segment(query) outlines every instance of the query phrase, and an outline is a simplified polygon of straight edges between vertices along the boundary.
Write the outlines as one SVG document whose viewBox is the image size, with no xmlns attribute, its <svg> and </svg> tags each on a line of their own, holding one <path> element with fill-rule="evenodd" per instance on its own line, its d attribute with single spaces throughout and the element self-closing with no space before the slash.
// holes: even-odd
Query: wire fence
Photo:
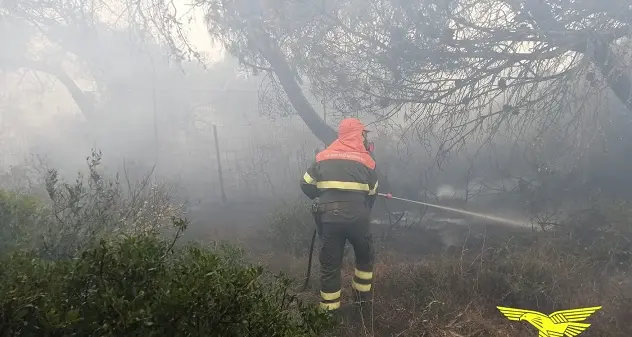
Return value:
<svg viewBox="0 0 632 337">
<path fill-rule="evenodd" d="M 174 181 L 181 190 L 183 196 L 193 203 L 251 202 L 268 198 L 290 198 L 301 193 L 297 183 L 314 156 L 314 150 L 322 145 L 299 118 L 288 118 L 275 121 L 251 116 L 247 118 L 236 114 L 231 116 L 235 122 L 220 122 L 221 117 L 211 116 L 217 122 L 202 126 L 188 127 L 164 124 L 160 125 L 154 138 L 153 123 L 147 122 L 148 130 L 135 139 L 128 134 L 121 134 L 117 140 L 111 131 L 94 143 L 99 150 L 103 150 L 110 172 L 122 172 L 122 165 L 139 165 L 133 176 L 137 178 L 146 173 L 155 164 L 154 172 L 159 178 Z M 29 165 L 24 161 L 32 154 L 42 154 L 52 161 L 48 163 L 66 173 L 68 179 L 74 179 L 77 170 L 84 171 L 87 145 L 78 143 L 87 140 L 71 133 L 67 138 L 77 140 L 77 147 L 68 149 L 54 142 L 48 147 L 33 147 L 32 140 L 26 136 L 3 130 L 0 139 L 0 172 L 7 172 L 14 166 Z M 243 122 L 250 119 L 250 123 Z"/>
<path fill-rule="evenodd" d="M 234 125 L 213 125 L 193 139 L 186 140 L 186 145 L 171 149 L 165 148 L 161 150 L 158 167 L 160 174 L 172 177 L 178 177 L 189 199 L 205 203 L 211 203 L 231 201 L 253 201 L 268 198 L 290 198 L 296 193 L 300 193 L 298 186 L 299 179 L 313 158 L 315 149 L 319 146 L 319 142 L 302 122 L 285 121 L 281 122 L 257 123 Z"/>
</svg>

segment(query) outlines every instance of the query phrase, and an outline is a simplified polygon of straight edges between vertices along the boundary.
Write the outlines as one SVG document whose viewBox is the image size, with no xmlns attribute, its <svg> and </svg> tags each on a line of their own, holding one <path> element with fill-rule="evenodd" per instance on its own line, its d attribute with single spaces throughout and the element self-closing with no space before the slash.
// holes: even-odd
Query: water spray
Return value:
<svg viewBox="0 0 632 337">
<path fill-rule="evenodd" d="M 384 197 L 388 199 L 392 199 L 399 200 L 405 202 L 417 204 L 448 211 L 463 214 L 481 218 L 501 223 L 524 227 L 526 223 L 510 219 L 489 215 L 481 213 L 468 211 L 461 209 L 443 206 L 414 200 L 397 197 L 393 197 L 391 193 L 378 193 L 378 195 Z"/>
</svg>

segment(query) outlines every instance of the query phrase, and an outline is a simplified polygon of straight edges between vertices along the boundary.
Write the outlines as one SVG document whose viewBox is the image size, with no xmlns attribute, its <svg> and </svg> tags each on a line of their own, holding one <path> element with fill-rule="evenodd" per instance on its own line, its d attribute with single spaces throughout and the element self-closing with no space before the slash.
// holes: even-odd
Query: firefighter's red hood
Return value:
<svg viewBox="0 0 632 337">
<path fill-rule="evenodd" d="M 361 163 L 371 169 L 375 169 L 375 162 L 369 152 L 365 147 L 362 134 L 365 128 L 361 121 L 355 118 L 346 118 L 339 123 L 338 138 L 324 150 L 320 152 L 316 155 L 316 161 L 319 162 L 326 160 L 349 160 Z"/>
<path fill-rule="evenodd" d="M 338 130 L 338 138 L 327 148 L 330 150 L 346 152 L 354 152 L 369 153 L 366 149 L 363 140 L 363 136 L 362 134 L 365 129 L 364 124 L 359 120 L 355 118 L 345 118 L 340 122 Z"/>
</svg>

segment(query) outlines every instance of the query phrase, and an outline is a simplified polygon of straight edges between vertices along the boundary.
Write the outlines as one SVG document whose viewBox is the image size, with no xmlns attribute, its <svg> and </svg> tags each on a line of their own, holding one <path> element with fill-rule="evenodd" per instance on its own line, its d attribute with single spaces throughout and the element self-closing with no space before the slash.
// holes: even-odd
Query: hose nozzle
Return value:
<svg viewBox="0 0 632 337">
<path fill-rule="evenodd" d="M 382 196 L 387 198 L 388 199 L 392 199 L 392 194 L 390 193 L 378 193 L 379 196 Z"/>
</svg>

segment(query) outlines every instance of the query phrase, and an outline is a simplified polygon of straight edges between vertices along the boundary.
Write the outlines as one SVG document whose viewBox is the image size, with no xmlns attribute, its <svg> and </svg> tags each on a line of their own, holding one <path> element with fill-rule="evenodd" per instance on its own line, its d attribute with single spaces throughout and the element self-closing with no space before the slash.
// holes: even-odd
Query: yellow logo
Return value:
<svg viewBox="0 0 632 337">
<path fill-rule="evenodd" d="M 526 321 L 539 330 L 538 337 L 573 337 L 578 335 L 591 325 L 587 323 L 581 323 L 598 310 L 601 309 L 602 306 L 558 311 L 553 313 L 548 316 L 539 312 L 527 310 L 503 307 L 497 306 L 498 310 L 511 321 Z"/>
</svg>

